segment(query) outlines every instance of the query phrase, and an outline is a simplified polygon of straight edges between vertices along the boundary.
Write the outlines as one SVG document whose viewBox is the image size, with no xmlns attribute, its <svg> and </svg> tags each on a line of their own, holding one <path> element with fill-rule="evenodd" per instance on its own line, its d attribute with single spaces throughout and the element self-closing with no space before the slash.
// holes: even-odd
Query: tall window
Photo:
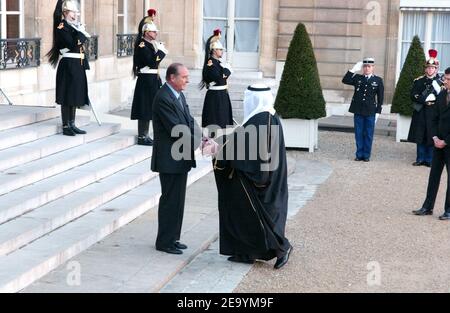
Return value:
<svg viewBox="0 0 450 313">
<path fill-rule="evenodd" d="M 117 33 L 120 34 L 124 34 L 128 32 L 128 16 L 127 12 L 128 4 L 128 0 L 118 0 L 118 7 L 117 20 L 118 24 Z"/>
<path fill-rule="evenodd" d="M 415 35 L 418 35 L 422 42 L 426 55 L 428 50 L 432 48 L 438 50 L 438 58 L 440 62 L 440 67 L 439 71 L 442 72 L 448 67 L 450 67 L 450 12 L 428 11 L 404 11 L 403 14 L 402 33 L 400 65 L 402 67 L 406 58 L 412 39 Z"/>
<path fill-rule="evenodd" d="M 23 0 L 0 0 L 0 38 L 18 38 L 23 37 Z"/>
</svg>

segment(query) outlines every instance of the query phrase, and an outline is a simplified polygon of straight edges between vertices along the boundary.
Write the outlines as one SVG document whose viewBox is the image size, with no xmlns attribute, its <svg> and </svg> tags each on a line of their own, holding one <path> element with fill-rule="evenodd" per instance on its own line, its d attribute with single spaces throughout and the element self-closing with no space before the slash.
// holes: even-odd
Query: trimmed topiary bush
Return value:
<svg viewBox="0 0 450 313">
<path fill-rule="evenodd" d="M 419 37 L 416 35 L 413 39 L 410 47 L 398 81 L 395 90 L 392 105 L 391 112 L 407 116 L 412 116 L 413 108 L 410 94 L 415 79 L 420 76 L 424 75 L 424 70 L 423 66 L 426 61 L 425 55 Z"/>
<path fill-rule="evenodd" d="M 297 27 L 288 51 L 286 62 L 275 104 L 275 108 L 280 116 L 285 119 L 293 118 L 310 120 L 320 118 L 326 116 L 325 101 L 323 95 L 315 56 L 311 41 L 304 25 L 301 22 Z"/>
</svg>

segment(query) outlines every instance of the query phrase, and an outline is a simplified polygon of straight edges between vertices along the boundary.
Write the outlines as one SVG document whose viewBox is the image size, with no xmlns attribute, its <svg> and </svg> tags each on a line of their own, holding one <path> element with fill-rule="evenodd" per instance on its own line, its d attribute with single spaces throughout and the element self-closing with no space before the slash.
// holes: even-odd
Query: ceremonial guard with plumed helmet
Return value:
<svg viewBox="0 0 450 313">
<path fill-rule="evenodd" d="M 47 55 L 52 66 L 58 66 L 56 78 L 56 103 L 61 105 L 62 120 L 63 128 L 63 134 L 67 136 L 74 136 L 77 134 L 86 134 L 86 132 L 76 127 L 75 123 L 76 109 L 90 104 L 88 93 L 88 85 L 86 72 L 89 68 L 89 64 L 86 58 L 84 45 L 91 36 L 85 31 L 85 26 L 80 24 L 77 20 L 79 12 L 78 6 L 78 2 L 73 0 L 59 0 L 54 11 L 53 46 Z"/>
<path fill-rule="evenodd" d="M 153 141 L 149 136 L 149 128 L 152 117 L 152 105 L 156 94 L 162 86 L 162 82 L 159 71 L 159 66 L 168 53 L 163 43 L 157 41 L 157 37 L 159 31 L 154 21 L 157 12 L 153 9 L 148 11 L 148 16 L 141 21 L 139 25 L 139 33 L 134 47 L 133 68 L 133 74 L 137 79 L 132 106 L 131 119 L 138 121 L 138 145 L 153 146 Z"/>
<path fill-rule="evenodd" d="M 206 87 L 208 91 L 205 98 L 202 116 L 202 127 L 209 128 L 210 133 L 216 131 L 215 126 L 223 129 L 233 125 L 233 115 L 231 101 L 228 90 L 228 81 L 232 73 L 230 65 L 222 62 L 221 59 L 223 55 L 224 48 L 220 40 L 222 32 L 218 28 L 211 37 L 206 42 L 205 60 L 202 75 L 202 81 L 199 87 L 202 89 Z"/>
<path fill-rule="evenodd" d="M 432 121 L 434 105 L 436 100 L 436 96 L 440 93 L 442 84 L 441 78 L 438 73 L 439 63 L 437 56 L 438 52 L 432 48 L 429 52 L 429 58 L 424 65 L 425 71 L 425 75 L 419 77 L 415 79 L 411 92 L 411 98 L 414 109 L 412 117 L 408 140 L 417 144 L 417 153 L 416 160 L 412 166 L 425 166 L 430 167 L 431 165 L 434 143 L 432 136 Z"/>
</svg>

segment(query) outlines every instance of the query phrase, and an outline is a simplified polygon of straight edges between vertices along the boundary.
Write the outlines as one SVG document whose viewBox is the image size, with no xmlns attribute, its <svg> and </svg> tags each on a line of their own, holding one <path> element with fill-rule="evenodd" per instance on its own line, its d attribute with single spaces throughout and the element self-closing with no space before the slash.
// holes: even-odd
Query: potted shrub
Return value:
<svg viewBox="0 0 450 313">
<path fill-rule="evenodd" d="M 318 119 L 326 116 L 326 103 L 323 95 L 315 56 L 311 41 L 304 25 L 305 24 L 299 23 L 296 29 L 288 51 L 287 57 L 278 92 L 275 103 L 275 108 L 282 119 L 282 123 L 285 135 L 286 147 L 293 148 L 307 148 L 312 153 L 318 146 Z"/>
<path fill-rule="evenodd" d="M 396 86 L 392 103 L 391 113 L 397 113 L 397 122 L 396 141 L 398 142 L 407 140 L 411 122 L 411 117 L 413 113 L 413 108 L 410 94 L 415 79 L 424 74 L 423 65 L 426 61 L 425 54 L 418 36 L 414 36 L 410 47 L 398 81 Z"/>
</svg>

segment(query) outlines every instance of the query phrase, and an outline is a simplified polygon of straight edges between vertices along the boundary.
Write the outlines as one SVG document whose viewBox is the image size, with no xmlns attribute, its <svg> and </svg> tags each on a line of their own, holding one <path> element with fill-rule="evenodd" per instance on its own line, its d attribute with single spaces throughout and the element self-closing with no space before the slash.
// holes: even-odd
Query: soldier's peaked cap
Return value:
<svg viewBox="0 0 450 313">
<path fill-rule="evenodd" d="M 376 59 L 372 58 L 368 57 L 370 58 L 364 58 L 363 60 L 363 64 L 369 64 L 373 65 L 375 64 L 375 60 Z"/>
</svg>

